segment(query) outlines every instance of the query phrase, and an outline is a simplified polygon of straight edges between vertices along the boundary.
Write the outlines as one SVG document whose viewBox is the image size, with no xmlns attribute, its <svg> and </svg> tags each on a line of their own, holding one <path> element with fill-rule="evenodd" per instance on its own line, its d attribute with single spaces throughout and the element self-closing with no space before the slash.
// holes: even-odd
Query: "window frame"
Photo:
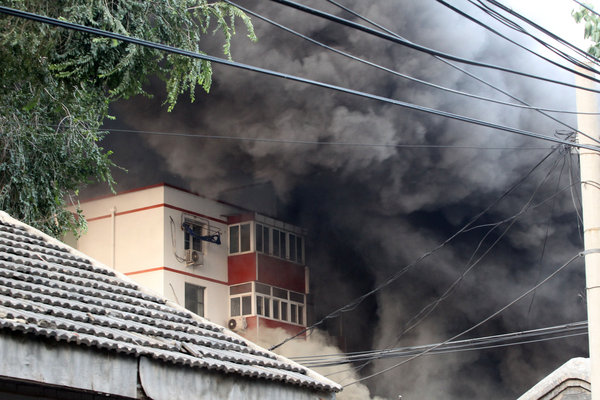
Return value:
<svg viewBox="0 0 600 400">
<path fill-rule="evenodd" d="M 292 232 L 284 230 L 278 227 L 271 226 L 261 222 L 254 221 L 254 229 L 252 229 L 254 236 L 252 240 L 254 245 L 254 251 L 267 255 L 288 261 L 296 264 L 305 265 L 305 242 L 304 237 L 296 232 Z"/>
<path fill-rule="evenodd" d="M 251 221 L 247 221 L 229 225 L 227 230 L 228 234 L 228 255 L 234 255 L 250 253 L 255 251 L 255 233 L 253 227 L 254 223 Z M 248 229 L 247 235 L 248 241 L 248 248 L 243 247 L 245 240 L 243 240 L 243 230 L 246 226 Z M 232 230 L 238 230 L 235 239 L 237 240 L 233 240 Z"/>
<path fill-rule="evenodd" d="M 239 317 L 255 316 L 272 320 L 305 327 L 306 325 L 306 294 L 254 281 L 242 284 L 230 286 L 229 305 L 230 318 Z M 243 297 L 252 302 L 252 314 L 244 314 L 243 303 Z M 234 306 L 236 302 L 239 314 L 232 313 Z M 240 288 L 247 291 L 241 292 Z"/>
<path fill-rule="evenodd" d="M 204 254 L 205 249 L 205 245 L 203 240 L 194 237 L 185 229 L 184 225 L 189 225 L 193 232 L 198 235 L 202 236 L 206 235 L 208 228 L 207 224 L 190 218 L 185 218 L 182 224 L 182 226 L 184 233 L 184 250 L 192 250 Z M 196 228 L 199 228 L 199 232 L 196 232 Z"/>
<path fill-rule="evenodd" d="M 184 282 L 184 305 L 186 309 L 202 317 L 206 316 L 205 315 L 206 297 L 206 287 L 198 285 L 188 282 Z M 192 303 L 188 303 L 189 296 L 188 295 L 188 290 L 195 290 L 195 296 L 196 301 L 194 303 L 195 307 L 192 309 L 188 307 Z M 202 293 L 199 297 L 198 293 Z"/>
</svg>

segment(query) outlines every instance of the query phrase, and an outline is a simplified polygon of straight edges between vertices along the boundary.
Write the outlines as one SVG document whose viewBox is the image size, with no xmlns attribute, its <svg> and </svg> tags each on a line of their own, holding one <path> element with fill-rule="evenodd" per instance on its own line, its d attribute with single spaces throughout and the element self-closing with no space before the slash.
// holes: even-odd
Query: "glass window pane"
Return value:
<svg viewBox="0 0 600 400">
<path fill-rule="evenodd" d="M 240 299 L 242 299 L 242 315 L 247 315 L 252 314 L 252 297 L 250 296 L 244 296 Z"/>
<path fill-rule="evenodd" d="M 270 286 L 257 282 L 255 284 L 255 291 L 258 293 L 269 295 L 271 294 Z"/>
<path fill-rule="evenodd" d="M 304 295 L 299 293 L 290 291 L 289 294 L 289 299 L 296 302 L 300 303 L 304 303 Z"/>
<path fill-rule="evenodd" d="M 194 290 L 194 286 L 188 283 L 185 283 L 185 308 L 193 312 L 195 312 L 195 306 L 197 302 L 197 292 L 198 291 Z"/>
<path fill-rule="evenodd" d="M 280 256 L 282 258 L 287 258 L 286 245 L 286 236 L 287 236 L 285 232 L 280 232 L 280 251 L 281 249 Z"/>
<path fill-rule="evenodd" d="M 288 316 L 288 303 L 282 301 L 281 304 L 281 320 L 287 321 L 288 319 L 287 314 Z"/>
<path fill-rule="evenodd" d="M 264 298 L 264 313 L 263 315 L 267 317 L 270 317 L 270 299 L 268 298 Z"/>
<path fill-rule="evenodd" d="M 297 244 L 296 246 L 297 256 L 296 258 L 298 263 L 303 263 L 303 250 L 302 239 L 301 237 L 297 237 Z"/>
<path fill-rule="evenodd" d="M 284 299 L 287 299 L 288 297 L 288 291 L 286 290 L 274 287 L 272 289 L 273 296 L 276 297 Z"/>
<path fill-rule="evenodd" d="M 237 226 L 231 226 L 229 230 L 229 235 L 230 253 L 235 253 L 239 252 L 239 226 L 235 225 Z"/>
<path fill-rule="evenodd" d="M 292 234 L 290 234 L 289 237 L 289 257 L 291 261 L 296 261 L 296 236 Z"/>
<path fill-rule="evenodd" d="M 273 311 L 273 318 L 275 319 L 279 319 L 280 313 L 279 314 L 280 307 L 279 300 L 272 299 Z"/>
<path fill-rule="evenodd" d="M 263 232 L 263 249 L 264 253 L 269 254 L 270 250 L 269 229 L 270 228 L 264 227 Z"/>
<path fill-rule="evenodd" d="M 256 239 L 256 251 L 259 252 L 263 252 L 263 226 L 259 224 L 256 224 L 255 235 Z"/>
<path fill-rule="evenodd" d="M 248 293 L 252 291 L 252 284 L 250 283 L 239 284 L 241 285 L 231 286 L 230 289 L 230 295 L 234 295 L 244 293 Z"/>
<path fill-rule="evenodd" d="M 298 306 L 298 323 L 302 325 L 304 325 L 304 307 L 302 306 Z"/>
<path fill-rule="evenodd" d="M 185 301 L 185 308 L 200 316 L 204 316 L 204 292 L 205 288 L 200 286 L 194 285 L 189 283 L 185 283 L 185 295 L 184 293 Z"/>
<path fill-rule="evenodd" d="M 231 298 L 230 303 L 230 314 L 232 317 L 241 315 L 240 314 L 240 298 L 238 297 L 234 298 Z"/>
<path fill-rule="evenodd" d="M 240 251 L 243 252 L 250 251 L 250 224 L 242 224 L 244 225 L 240 225 L 241 230 L 240 237 Z"/>
<path fill-rule="evenodd" d="M 290 304 L 290 319 L 292 323 L 297 323 L 297 305 L 295 304 Z"/>
<path fill-rule="evenodd" d="M 275 229 L 273 229 L 273 255 L 279 257 L 280 255 L 280 251 L 279 240 L 280 238 L 279 231 Z"/>
<path fill-rule="evenodd" d="M 256 313 L 259 315 L 263 315 L 263 297 L 261 296 L 256 296 L 256 305 L 257 309 Z"/>
</svg>

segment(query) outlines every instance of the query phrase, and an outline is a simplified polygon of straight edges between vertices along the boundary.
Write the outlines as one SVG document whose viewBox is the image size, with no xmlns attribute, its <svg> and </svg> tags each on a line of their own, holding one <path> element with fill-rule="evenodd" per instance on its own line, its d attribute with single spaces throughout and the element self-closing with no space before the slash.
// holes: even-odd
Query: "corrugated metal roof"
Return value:
<svg viewBox="0 0 600 400">
<path fill-rule="evenodd" d="M 340 391 L 340 386 L 300 365 L 259 347 L 217 325 L 169 304 L 162 298 L 149 294 L 125 277 L 81 254 L 69 247 L 9 217 L 6 213 L 0 212 L 0 330 L 18 331 L 28 334 L 52 338 L 79 346 L 89 346 L 134 356 L 144 356 L 170 363 L 186 366 L 222 371 L 226 373 L 276 381 L 331 392 Z"/>
</svg>

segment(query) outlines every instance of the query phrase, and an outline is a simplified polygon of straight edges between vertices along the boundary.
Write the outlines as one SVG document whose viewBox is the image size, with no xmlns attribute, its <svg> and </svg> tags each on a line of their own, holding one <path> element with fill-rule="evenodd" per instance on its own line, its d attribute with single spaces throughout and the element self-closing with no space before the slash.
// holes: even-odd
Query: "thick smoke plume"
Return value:
<svg viewBox="0 0 600 400">
<path fill-rule="evenodd" d="M 115 161 L 130 172 L 115 171 L 120 190 L 165 181 L 214 197 L 237 187 L 266 183 L 272 194 L 268 204 L 279 204 L 278 216 L 309 229 L 313 322 L 366 292 L 443 242 L 475 215 L 488 207 L 550 151 L 550 144 L 503 132 L 466 124 L 399 107 L 214 64 L 214 85 L 209 95 L 198 92 L 196 103 L 189 105 L 183 98 L 170 115 L 158 100 L 132 99 L 113 108 L 118 120 L 106 126 L 122 129 L 292 141 L 430 145 L 442 147 L 426 148 L 275 143 L 241 140 L 188 138 L 142 134 L 111 133 L 104 144 L 115 151 Z M 496 204 L 475 225 L 495 223 L 520 214 L 487 234 L 492 225 L 470 230 L 415 266 L 394 283 L 362 302 L 355 310 L 322 325 L 345 351 L 423 344 L 440 342 L 475 324 L 527 290 L 580 250 L 582 246 L 569 182 L 578 180 L 572 153 L 559 149 L 520 185 Z M 586 355 L 585 339 L 573 338 L 522 346 L 424 357 L 366 382 L 372 395 L 408 399 L 514 398 L 570 357 Z M 446 94 L 356 63 L 292 36 L 254 18 L 260 42 L 253 44 L 239 37 L 231 51 L 237 61 L 549 135 L 569 129 L 535 113 Z M 571 79 L 463 19 L 435 2 L 381 0 L 376 2 L 345 1 L 346 5 L 417 43 L 457 55 L 561 79 Z M 458 89 L 508 100 L 430 56 L 267 2 L 247 1 L 243 5 L 318 40 L 403 73 Z M 586 319 L 585 303 L 577 300 L 585 284 L 580 261 L 526 299 L 469 335 L 480 336 L 560 324 Z M 488 70 L 465 68 L 535 105 L 574 110 L 574 93 L 566 89 Z M 472 264 L 497 239 L 497 244 L 419 326 L 401 336 L 412 316 L 436 299 Z M 400 360 L 375 362 L 359 372 L 366 376 Z M 219 55 L 218 37 L 205 42 L 206 52 Z M 324 1 L 312 4 L 350 18 Z M 319 351 L 306 345 L 306 353 Z"/>
</svg>

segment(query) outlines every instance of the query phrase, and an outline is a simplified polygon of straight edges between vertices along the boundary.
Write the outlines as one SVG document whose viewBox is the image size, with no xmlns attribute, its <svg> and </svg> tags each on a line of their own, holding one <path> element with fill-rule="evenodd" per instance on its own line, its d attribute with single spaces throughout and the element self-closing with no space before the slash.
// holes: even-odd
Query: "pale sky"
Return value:
<svg viewBox="0 0 600 400">
<path fill-rule="evenodd" d="M 580 7 L 577 3 L 572 0 L 508 0 L 503 2 L 511 7 L 516 11 L 525 16 L 549 30 L 583 49 L 587 50 L 589 43 L 583 37 L 584 23 L 577 24 L 571 15 L 571 11 Z M 593 6 L 595 10 L 600 10 L 600 0 L 584 0 L 583 3 Z"/>
</svg>

